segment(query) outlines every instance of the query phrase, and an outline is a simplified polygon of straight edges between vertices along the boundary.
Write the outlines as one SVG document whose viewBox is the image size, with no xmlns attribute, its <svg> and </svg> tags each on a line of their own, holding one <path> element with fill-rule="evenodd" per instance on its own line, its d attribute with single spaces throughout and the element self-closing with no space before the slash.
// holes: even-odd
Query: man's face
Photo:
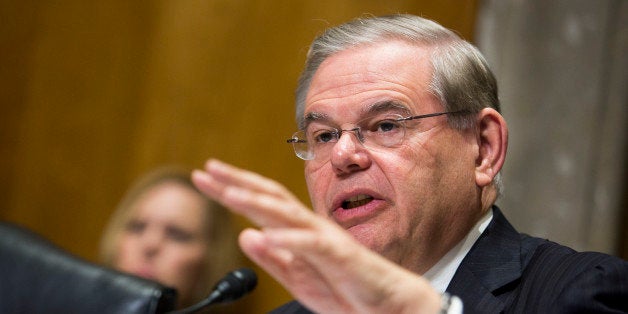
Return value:
<svg viewBox="0 0 628 314">
<path fill-rule="evenodd" d="M 460 131 L 448 127 L 446 115 L 408 121 L 404 139 L 399 145 L 383 149 L 371 149 L 362 144 L 352 132 L 343 132 L 328 158 L 305 161 L 305 176 L 315 212 L 333 220 L 348 231 L 360 242 L 391 260 L 419 273 L 426 271 L 464 236 L 480 215 L 479 191 L 475 183 L 474 170 L 478 154 L 478 147 L 474 130 Z M 428 88 L 432 73 L 429 57 L 432 50 L 398 41 L 392 41 L 384 44 L 360 47 L 338 53 L 323 62 L 313 78 L 306 100 L 305 115 L 312 118 L 309 123 L 320 123 L 345 130 L 355 128 L 357 122 L 373 115 L 373 111 L 409 116 L 441 112 L 445 110 Z"/>
</svg>

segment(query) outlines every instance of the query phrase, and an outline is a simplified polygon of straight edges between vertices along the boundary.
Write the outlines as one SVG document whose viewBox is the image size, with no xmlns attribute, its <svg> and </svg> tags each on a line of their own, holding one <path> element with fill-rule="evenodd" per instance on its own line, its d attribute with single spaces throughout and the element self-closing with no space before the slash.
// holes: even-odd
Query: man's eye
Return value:
<svg viewBox="0 0 628 314">
<path fill-rule="evenodd" d="M 369 129 L 373 130 L 371 131 L 384 133 L 397 131 L 400 127 L 400 123 L 396 121 L 392 120 L 380 120 L 374 124 L 372 128 Z"/>
<path fill-rule="evenodd" d="M 315 143 L 326 143 L 334 141 L 336 137 L 335 134 L 337 133 L 327 130 L 323 130 L 315 132 L 314 131 L 313 138 Z"/>
</svg>

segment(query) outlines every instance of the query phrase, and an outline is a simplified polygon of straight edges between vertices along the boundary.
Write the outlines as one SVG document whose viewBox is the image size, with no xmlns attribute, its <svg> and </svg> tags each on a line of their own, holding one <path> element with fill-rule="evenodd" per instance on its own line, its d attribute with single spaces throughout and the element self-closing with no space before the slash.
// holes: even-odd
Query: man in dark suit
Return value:
<svg viewBox="0 0 628 314">
<path fill-rule="evenodd" d="M 508 137 L 507 125 L 500 113 L 495 79 L 478 49 L 436 23 L 416 16 L 396 15 L 356 20 L 328 30 L 312 43 L 297 92 L 297 121 L 300 129 L 290 140 L 298 157 L 305 160 L 305 175 L 314 212 L 310 211 L 279 183 L 211 159 L 203 171 L 195 171 L 192 178 L 200 189 L 261 227 L 244 231 L 240 237 L 240 244 L 245 253 L 287 288 L 297 300 L 278 309 L 277 313 L 459 313 L 530 312 L 628 312 L 628 262 L 598 253 L 578 253 L 557 244 L 520 234 L 512 228 L 495 204 L 500 192 L 499 172 L 505 160 Z"/>
</svg>

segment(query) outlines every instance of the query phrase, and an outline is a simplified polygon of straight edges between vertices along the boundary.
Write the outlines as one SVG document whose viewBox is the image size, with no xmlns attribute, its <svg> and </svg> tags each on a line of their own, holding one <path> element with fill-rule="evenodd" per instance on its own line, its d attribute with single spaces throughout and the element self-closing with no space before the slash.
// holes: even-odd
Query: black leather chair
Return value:
<svg viewBox="0 0 628 314">
<path fill-rule="evenodd" d="M 173 309 L 176 301 L 176 292 L 157 283 L 128 275 L 90 263 L 71 254 L 56 246 L 42 237 L 20 226 L 0 221 L 0 313 L 163 313 Z"/>
</svg>

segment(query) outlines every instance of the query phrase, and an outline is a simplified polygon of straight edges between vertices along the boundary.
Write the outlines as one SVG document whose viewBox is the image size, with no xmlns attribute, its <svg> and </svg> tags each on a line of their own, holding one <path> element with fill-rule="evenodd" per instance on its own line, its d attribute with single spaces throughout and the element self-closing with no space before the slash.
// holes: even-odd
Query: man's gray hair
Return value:
<svg viewBox="0 0 628 314">
<path fill-rule="evenodd" d="M 394 40 L 400 40 L 414 45 L 432 48 L 431 63 L 433 67 L 433 73 L 430 85 L 431 92 L 439 99 L 446 111 L 466 110 L 474 113 L 486 107 L 492 107 L 499 111 L 499 104 L 496 81 L 484 58 L 477 48 L 436 22 L 416 16 L 399 14 L 379 17 L 360 18 L 327 30 L 313 41 L 308 52 L 304 69 L 299 79 L 296 94 L 296 117 L 299 128 L 303 128 L 305 101 L 313 76 L 323 61 L 336 53 L 358 46 L 364 46 Z M 474 117 L 465 116 L 452 116 L 449 120 L 452 126 L 459 128 L 467 128 Z"/>
<path fill-rule="evenodd" d="M 341 25 L 328 29 L 313 41 L 308 52 L 304 69 L 299 79 L 296 91 L 296 118 L 298 127 L 302 129 L 304 125 L 304 111 L 306 98 L 313 76 L 321 64 L 329 57 L 339 52 L 358 46 L 365 46 L 395 40 L 399 40 L 415 45 L 432 49 L 431 61 L 433 72 L 430 84 L 430 90 L 440 101 L 446 111 L 457 111 L 464 110 L 475 113 L 486 107 L 490 107 L 500 111 L 496 80 L 486 61 L 477 48 L 450 30 L 433 21 L 413 15 L 398 14 L 387 16 L 359 18 Z M 451 126 L 458 129 L 465 129 L 474 125 L 474 115 L 450 115 L 448 120 Z M 495 177 L 494 182 L 500 195 L 502 189 L 499 174 Z"/>
</svg>

